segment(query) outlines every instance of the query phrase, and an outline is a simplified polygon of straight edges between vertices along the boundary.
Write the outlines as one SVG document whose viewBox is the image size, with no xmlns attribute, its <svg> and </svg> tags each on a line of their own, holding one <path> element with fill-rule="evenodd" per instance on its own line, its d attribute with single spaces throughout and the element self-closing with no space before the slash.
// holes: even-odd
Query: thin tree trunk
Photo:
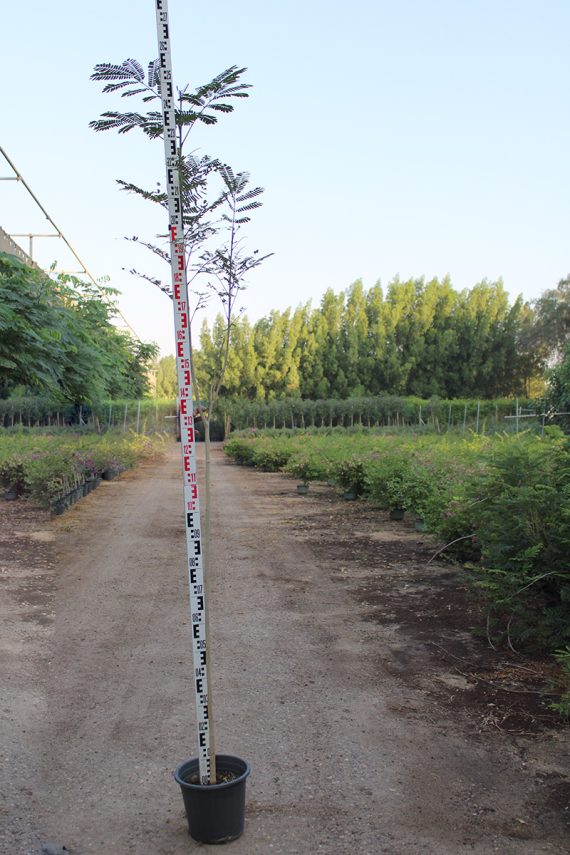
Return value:
<svg viewBox="0 0 570 855">
<path fill-rule="evenodd" d="M 210 633 L 209 613 L 210 595 L 212 589 L 210 571 L 211 567 L 210 560 L 211 532 L 211 484 L 210 469 L 211 457 L 210 434 L 210 412 L 206 418 L 202 415 L 204 426 L 205 450 L 205 536 L 203 542 L 205 546 L 203 559 L 204 575 L 204 588 L 206 608 L 205 613 L 205 631 L 207 655 L 206 660 L 206 672 L 208 691 L 208 716 L 210 740 L 210 784 L 215 784 L 217 780 L 216 769 L 216 750 L 214 704 L 214 694 L 211 680 L 212 668 L 212 649 Z"/>
</svg>

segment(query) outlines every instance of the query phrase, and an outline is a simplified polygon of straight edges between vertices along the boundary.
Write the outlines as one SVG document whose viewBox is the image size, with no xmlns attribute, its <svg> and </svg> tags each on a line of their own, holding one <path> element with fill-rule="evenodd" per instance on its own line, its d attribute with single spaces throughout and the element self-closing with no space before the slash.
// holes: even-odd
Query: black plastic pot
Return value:
<svg viewBox="0 0 570 855">
<path fill-rule="evenodd" d="M 55 516 L 63 514 L 66 508 L 64 500 L 60 498 L 54 501 L 51 506 L 51 513 Z"/>
<path fill-rule="evenodd" d="M 391 520 L 400 520 L 404 519 L 405 513 L 405 509 L 401 508 L 395 508 L 390 510 L 389 515 Z"/>
<path fill-rule="evenodd" d="M 250 773 L 250 765 L 240 758 L 228 755 L 216 755 L 216 773 L 232 772 L 236 776 L 233 780 L 212 785 L 192 783 L 193 778 L 197 780 L 199 772 L 199 763 L 197 758 L 189 760 L 179 766 L 175 772 L 175 778 L 180 785 L 187 817 L 189 833 L 194 840 L 205 843 L 224 843 L 238 838 L 244 831 L 246 779 Z"/>
</svg>

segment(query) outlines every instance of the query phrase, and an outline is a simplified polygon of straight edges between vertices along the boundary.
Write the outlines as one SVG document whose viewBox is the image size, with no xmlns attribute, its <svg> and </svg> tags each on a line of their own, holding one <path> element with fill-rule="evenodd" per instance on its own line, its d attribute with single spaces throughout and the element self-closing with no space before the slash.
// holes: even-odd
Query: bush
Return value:
<svg viewBox="0 0 570 855">
<path fill-rule="evenodd" d="M 271 460 L 271 468 L 285 464 L 287 471 L 302 477 L 335 477 L 344 489 L 365 496 L 384 509 L 404 508 L 423 516 L 428 528 L 448 546 L 444 554 L 471 562 L 472 577 L 488 608 L 490 629 L 496 641 L 507 640 L 533 651 L 551 651 L 562 648 L 570 639 L 570 574 L 567 557 L 570 546 L 570 447 L 561 432 L 547 427 L 544 438 L 532 433 L 497 434 L 487 438 L 473 433 L 437 435 L 413 431 L 391 433 L 333 430 L 259 432 L 225 444 L 240 454 L 253 454 L 252 448 L 264 449 L 257 462 Z M 282 464 L 281 449 L 286 449 L 289 463 Z M 275 456 L 269 458 L 269 449 L 273 447 Z"/>
<path fill-rule="evenodd" d="M 253 448 L 252 460 L 254 465 L 264 471 L 277 472 L 286 465 L 292 453 L 291 450 L 273 448 L 270 446 L 261 446 Z"/>
<path fill-rule="evenodd" d="M 299 457 L 291 457 L 285 467 L 285 471 L 289 474 L 300 479 L 303 483 L 307 483 L 312 480 L 327 479 L 329 472 L 329 467 L 326 461 L 320 461 L 316 458 L 311 456 L 303 456 Z"/>
<path fill-rule="evenodd" d="M 406 508 L 404 484 L 409 470 L 409 464 L 407 458 L 398 454 L 383 455 L 377 459 L 372 460 L 367 467 L 365 483 L 366 495 L 381 508 L 389 511 Z"/>
<path fill-rule="evenodd" d="M 47 434 L 30 431 L 0 433 L 0 483 L 20 495 L 26 495 L 47 506 L 55 498 L 65 494 L 83 482 L 99 475 L 106 469 L 126 469 L 134 465 L 137 461 L 154 455 L 161 446 L 163 440 L 158 434 L 152 438 L 135 434 L 116 434 L 108 433 L 103 435 L 70 433 Z"/>
<path fill-rule="evenodd" d="M 554 428 L 552 434 L 544 438 L 525 436 L 505 440 L 496 447 L 486 475 L 479 480 L 476 498 L 472 488 L 465 493 L 471 500 L 470 515 L 481 549 L 481 565 L 477 570 L 477 584 L 488 602 L 491 628 L 497 640 L 507 639 L 534 651 L 552 650 L 570 641 L 570 570 L 568 564 L 568 551 L 570 547 L 570 457 L 568 441 Z"/>
<path fill-rule="evenodd" d="M 224 453 L 232 458 L 238 463 L 244 465 L 253 463 L 253 459 L 254 449 L 251 443 L 239 438 L 232 438 L 224 444 Z"/>
<path fill-rule="evenodd" d="M 358 496 L 362 495 L 365 489 L 366 483 L 366 475 L 364 461 L 356 459 L 349 459 L 340 461 L 332 465 L 332 476 L 347 492 L 351 492 Z"/>
</svg>

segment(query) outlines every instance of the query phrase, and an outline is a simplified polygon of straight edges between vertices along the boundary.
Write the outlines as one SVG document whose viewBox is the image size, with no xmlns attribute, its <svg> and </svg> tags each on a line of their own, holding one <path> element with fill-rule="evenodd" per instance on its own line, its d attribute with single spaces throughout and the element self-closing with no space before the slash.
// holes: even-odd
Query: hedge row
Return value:
<svg viewBox="0 0 570 855">
<path fill-rule="evenodd" d="M 470 562 L 473 580 L 488 602 L 490 631 L 497 642 L 502 640 L 538 651 L 551 651 L 570 642 L 570 570 L 567 557 L 570 546 L 570 442 L 557 428 L 547 428 L 543 436 L 524 431 L 516 435 L 496 434 L 492 436 L 403 432 L 393 433 L 331 432 L 327 435 L 307 432 L 252 432 L 229 439 L 224 450 L 238 462 L 272 471 L 281 470 L 303 480 L 334 480 L 341 488 L 371 501 L 384 510 L 404 509 L 422 518 L 427 529 L 447 545 L 446 554 Z"/>
<path fill-rule="evenodd" d="M 103 435 L 70 433 L 54 435 L 22 430 L 3 432 L 0 436 L 0 484 L 10 497 L 29 496 L 45 506 L 52 504 L 83 484 L 99 477 L 107 470 L 118 471 L 132 467 L 140 460 L 158 453 L 163 443 L 163 438 L 157 434 L 152 438 L 132 433 L 126 435 L 109 433 Z"/>
</svg>

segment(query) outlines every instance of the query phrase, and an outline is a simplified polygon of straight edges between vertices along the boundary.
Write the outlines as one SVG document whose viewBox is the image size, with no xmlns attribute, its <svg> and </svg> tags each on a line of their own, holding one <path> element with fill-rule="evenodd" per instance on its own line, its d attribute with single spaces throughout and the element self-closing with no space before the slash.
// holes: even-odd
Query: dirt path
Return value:
<svg viewBox="0 0 570 855">
<path fill-rule="evenodd" d="M 296 497 L 291 480 L 233 466 L 216 450 L 214 475 L 215 525 L 222 535 L 215 548 L 212 632 L 217 641 L 214 666 L 218 751 L 245 757 L 252 763 L 245 836 L 226 847 L 236 855 L 370 855 L 566 853 L 569 827 L 568 731 L 559 727 L 539 694 L 517 707 L 522 685 L 513 678 L 499 690 L 467 629 L 469 608 L 450 566 L 426 565 L 431 546 L 408 526 L 389 522 L 383 514 L 337 500 L 329 488 L 312 488 L 308 497 Z M 47 841 L 63 844 L 74 853 L 176 855 L 200 848 L 187 836 L 181 798 L 171 770 L 194 751 L 194 721 L 184 536 L 180 520 L 179 448 L 173 448 L 164 463 L 149 465 L 106 484 L 56 521 L 19 503 L 3 503 L 0 548 L 3 631 L 2 674 L 2 804 L 0 853 L 32 855 Z"/>
</svg>

